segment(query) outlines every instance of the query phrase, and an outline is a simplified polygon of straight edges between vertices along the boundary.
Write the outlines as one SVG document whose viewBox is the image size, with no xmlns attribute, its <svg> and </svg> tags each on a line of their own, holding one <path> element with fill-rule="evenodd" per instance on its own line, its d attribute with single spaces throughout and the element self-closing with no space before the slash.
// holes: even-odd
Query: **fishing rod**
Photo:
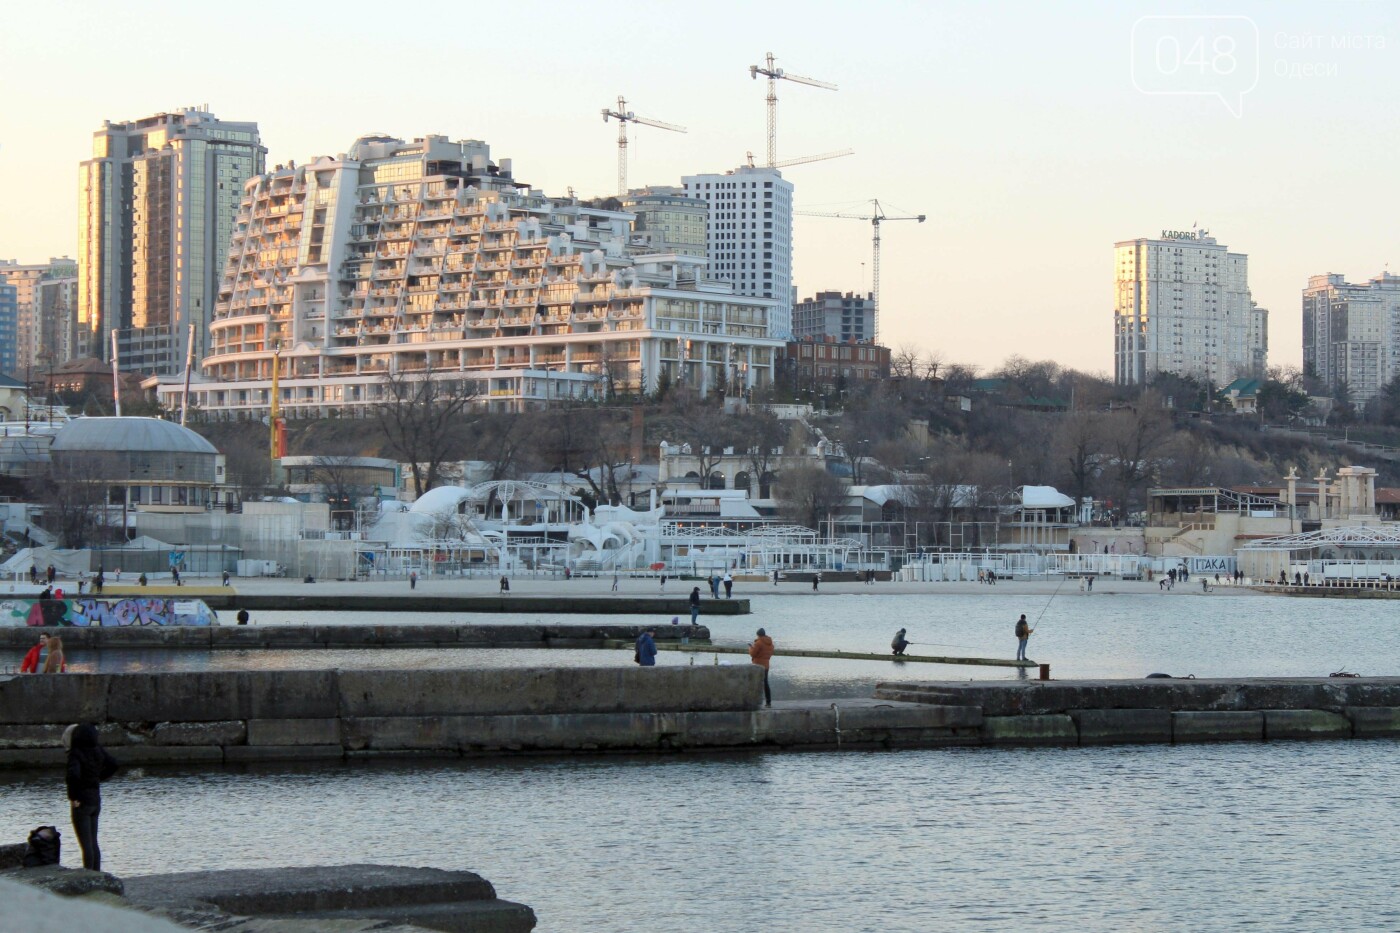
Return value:
<svg viewBox="0 0 1400 933">
<path fill-rule="evenodd" d="M 1036 619 L 1035 624 L 1031 626 L 1032 630 L 1038 630 L 1041 621 L 1045 613 L 1053 602 L 1059 591 L 1068 578 L 1063 576 L 1060 582 L 1052 593 L 1047 602 L 1040 612 Z"/>
<path fill-rule="evenodd" d="M 907 643 L 913 645 L 943 647 L 950 647 L 969 650 L 983 650 L 978 646 L 972 646 L 944 643 L 934 643 L 910 641 Z"/>
</svg>

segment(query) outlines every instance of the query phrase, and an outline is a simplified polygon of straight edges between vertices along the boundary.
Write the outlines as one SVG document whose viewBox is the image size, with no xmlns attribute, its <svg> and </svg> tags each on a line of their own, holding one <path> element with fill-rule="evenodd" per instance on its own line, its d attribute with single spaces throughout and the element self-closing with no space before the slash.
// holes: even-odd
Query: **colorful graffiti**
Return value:
<svg viewBox="0 0 1400 933">
<path fill-rule="evenodd" d="M 139 597 L 109 600 L 91 598 L 38 600 L 34 599 L 17 599 L 0 602 L 0 625 L 56 626 L 89 627 L 94 626 L 205 626 L 218 624 L 216 614 L 201 600 L 154 597 Z"/>
</svg>

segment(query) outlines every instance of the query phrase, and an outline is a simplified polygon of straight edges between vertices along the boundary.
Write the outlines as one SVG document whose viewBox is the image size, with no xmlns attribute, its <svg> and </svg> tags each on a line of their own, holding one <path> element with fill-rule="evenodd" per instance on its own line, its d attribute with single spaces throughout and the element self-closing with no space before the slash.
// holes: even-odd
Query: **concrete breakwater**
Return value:
<svg viewBox="0 0 1400 933">
<path fill-rule="evenodd" d="M 489 881 L 471 872 L 372 864 L 220 870 L 119 878 L 108 873 L 52 866 L 26 869 L 0 859 L 0 891 L 4 891 L 6 929 L 97 929 L 122 933 L 152 930 L 208 929 L 245 931 L 249 933 L 310 933 L 314 931 L 439 930 L 461 933 L 526 933 L 536 925 L 533 910 L 522 904 L 500 900 Z M 59 897 L 38 898 L 26 895 L 24 887 L 7 887 L 12 881 Z"/>
<path fill-rule="evenodd" d="M 779 702 L 772 708 L 760 708 L 762 669 L 745 664 L 717 666 L 378 671 L 266 671 L 16 676 L 0 681 L 0 768 L 50 767 L 62 764 L 61 730 L 75 720 L 99 723 L 105 741 L 125 763 L 231 763 L 376 757 L 820 747 L 835 748 L 1114 744 L 1400 736 L 1400 678 L 899 683 L 878 685 L 875 698 Z"/>
<path fill-rule="evenodd" d="M 239 594 L 232 592 L 211 594 L 205 589 L 198 597 L 218 611 L 244 609 L 252 611 L 292 610 L 309 611 L 500 613 L 575 614 L 609 615 L 630 614 L 689 617 L 688 595 L 641 597 L 603 595 L 583 596 L 508 595 L 494 596 L 443 596 L 417 595 L 410 591 L 399 594 Z M 702 602 L 701 615 L 741 615 L 750 613 L 749 600 L 741 598 L 727 599 L 706 599 Z"/>
<path fill-rule="evenodd" d="M 277 648 L 411 648 L 432 647 L 479 648 L 599 648 L 633 642 L 647 625 L 483 625 L 459 624 L 361 625 L 269 625 L 237 626 L 126 626 L 0 627 L 0 649 L 25 651 L 32 647 L 40 631 L 61 635 L 67 649 L 141 649 L 160 648 L 189 650 Z M 710 633 L 705 625 L 655 625 L 658 642 L 709 641 Z"/>
<path fill-rule="evenodd" d="M 1153 679 L 1004 683 L 885 683 L 876 687 L 876 697 L 889 701 L 975 709 L 980 716 L 982 741 L 991 745 L 1078 745 L 1341 738 L 1400 737 L 1400 678 Z"/>
</svg>

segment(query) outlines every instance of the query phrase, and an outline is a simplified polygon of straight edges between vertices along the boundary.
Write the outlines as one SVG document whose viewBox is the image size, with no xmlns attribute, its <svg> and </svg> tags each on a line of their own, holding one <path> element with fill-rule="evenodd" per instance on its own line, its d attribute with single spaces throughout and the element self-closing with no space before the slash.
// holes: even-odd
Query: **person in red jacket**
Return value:
<svg viewBox="0 0 1400 933">
<path fill-rule="evenodd" d="M 764 669 L 763 682 L 766 707 L 771 707 L 771 691 L 769 683 L 769 675 L 770 661 L 774 654 L 774 644 L 772 638 L 766 635 L 765 629 L 761 628 L 756 632 L 757 637 L 748 648 L 752 663 L 759 665 Z"/>
<path fill-rule="evenodd" d="M 41 633 L 37 642 L 27 653 L 21 662 L 20 673 L 37 673 L 40 669 L 41 654 L 48 648 L 48 634 Z"/>
</svg>

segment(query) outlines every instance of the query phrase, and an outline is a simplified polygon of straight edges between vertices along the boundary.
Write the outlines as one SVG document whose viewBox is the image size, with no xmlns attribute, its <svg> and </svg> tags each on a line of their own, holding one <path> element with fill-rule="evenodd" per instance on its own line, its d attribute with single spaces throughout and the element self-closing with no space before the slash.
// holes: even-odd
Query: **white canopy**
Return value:
<svg viewBox="0 0 1400 933">
<path fill-rule="evenodd" d="M 1045 509 L 1070 508 L 1075 506 L 1074 500 L 1050 486 L 1036 486 L 1026 485 L 1021 488 L 1021 502 L 1023 508 L 1041 508 Z"/>
</svg>

